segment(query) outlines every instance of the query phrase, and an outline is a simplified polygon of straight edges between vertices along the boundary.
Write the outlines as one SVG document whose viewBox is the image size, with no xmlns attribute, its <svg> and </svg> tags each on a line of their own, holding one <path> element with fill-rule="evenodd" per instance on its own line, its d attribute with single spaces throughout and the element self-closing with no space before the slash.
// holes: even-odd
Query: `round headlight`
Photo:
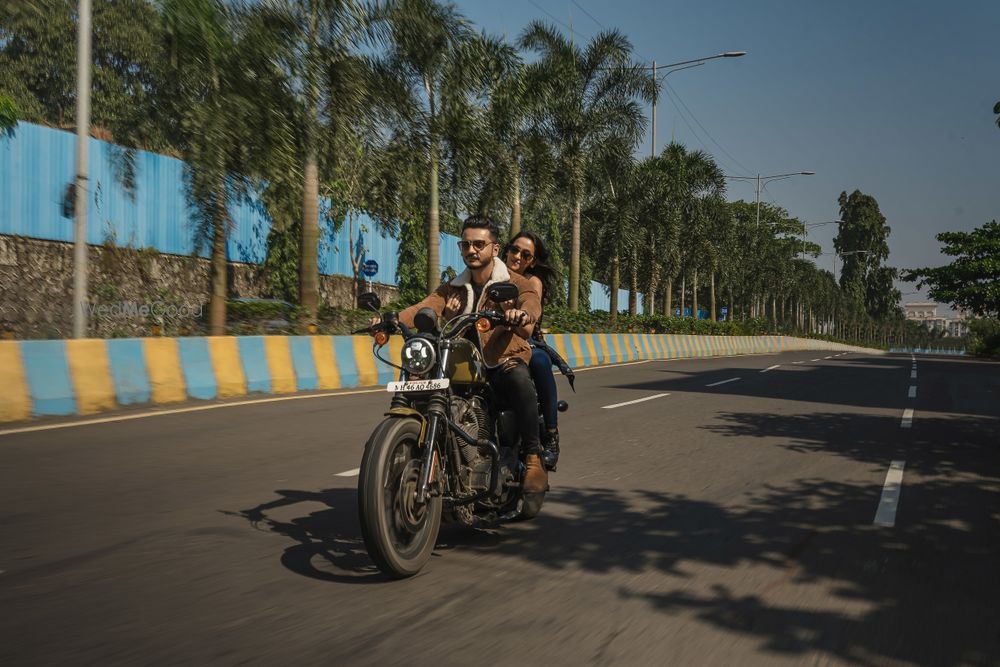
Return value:
<svg viewBox="0 0 1000 667">
<path fill-rule="evenodd" d="M 436 353 L 433 344 L 424 338 L 412 338 L 403 344 L 401 352 L 401 366 L 411 375 L 423 375 L 430 371 L 436 361 Z"/>
</svg>

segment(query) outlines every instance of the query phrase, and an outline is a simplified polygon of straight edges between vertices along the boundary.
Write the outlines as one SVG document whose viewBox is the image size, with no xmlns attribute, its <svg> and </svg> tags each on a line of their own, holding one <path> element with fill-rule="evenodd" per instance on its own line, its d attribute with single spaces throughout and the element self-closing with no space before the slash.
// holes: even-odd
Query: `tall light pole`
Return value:
<svg viewBox="0 0 1000 667">
<path fill-rule="evenodd" d="M 91 70 L 92 51 L 91 44 L 91 0 L 79 0 L 77 67 L 76 164 L 74 218 L 73 331 L 73 338 L 84 338 L 87 334 L 87 297 L 88 293 L 87 272 L 87 207 L 89 202 L 88 173 L 88 151 L 90 112 Z"/>
<path fill-rule="evenodd" d="M 760 206 L 761 192 L 766 183 L 772 181 L 785 179 L 800 175 L 809 176 L 816 174 L 812 171 L 802 171 L 766 176 L 762 176 L 758 173 L 756 176 L 732 176 L 728 175 L 724 177 L 731 180 L 746 181 L 756 181 L 756 223 L 759 227 L 760 221 Z"/>
<path fill-rule="evenodd" d="M 657 65 L 655 60 L 652 61 L 651 72 L 654 80 L 658 79 L 656 75 L 658 70 L 668 70 L 658 80 L 666 79 L 664 78 L 674 72 L 703 65 L 708 61 L 721 58 L 728 58 L 741 57 L 747 54 L 745 51 L 730 51 L 711 56 L 661 65 Z M 651 156 L 655 158 L 656 152 L 656 97 L 654 96 L 651 111 Z"/>
<path fill-rule="evenodd" d="M 867 254 L 871 252 L 867 250 L 855 250 L 853 251 L 848 251 L 844 253 L 839 253 L 835 250 L 833 254 L 834 275 L 835 281 L 839 282 L 837 278 L 836 259 L 838 255 L 841 257 L 845 257 L 850 255 L 861 254 Z"/>
<path fill-rule="evenodd" d="M 808 230 L 814 228 L 821 226 L 832 224 L 841 224 L 844 222 L 841 220 L 835 220 L 833 221 L 822 222 L 816 223 L 809 223 L 804 225 L 803 241 L 802 246 L 802 253 L 805 254 L 805 248 L 806 238 L 808 234 Z"/>
</svg>

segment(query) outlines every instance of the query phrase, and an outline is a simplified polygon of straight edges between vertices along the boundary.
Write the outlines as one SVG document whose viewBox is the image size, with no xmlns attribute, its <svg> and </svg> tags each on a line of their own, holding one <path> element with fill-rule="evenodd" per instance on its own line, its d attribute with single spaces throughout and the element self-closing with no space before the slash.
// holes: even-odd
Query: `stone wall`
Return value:
<svg viewBox="0 0 1000 667">
<path fill-rule="evenodd" d="M 89 246 L 88 285 L 89 337 L 149 336 L 159 333 L 170 335 L 193 335 L 205 333 L 209 295 L 210 261 L 201 258 L 161 254 L 151 249 L 138 250 L 111 245 Z M 73 245 L 68 243 L 0 235 L 0 337 L 20 339 L 55 339 L 72 337 Z M 229 263 L 230 298 L 269 298 L 265 276 L 259 265 Z M 353 279 L 343 276 L 320 276 L 320 302 L 332 308 L 348 309 L 352 303 Z M 375 283 L 373 287 L 385 304 L 394 300 L 399 292 L 394 286 Z"/>
</svg>

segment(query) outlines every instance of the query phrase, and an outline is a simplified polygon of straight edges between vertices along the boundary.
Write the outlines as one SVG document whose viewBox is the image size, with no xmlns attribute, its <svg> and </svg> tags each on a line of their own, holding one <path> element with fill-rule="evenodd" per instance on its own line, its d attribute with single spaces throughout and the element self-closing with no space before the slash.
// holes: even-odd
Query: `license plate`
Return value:
<svg viewBox="0 0 1000 667">
<path fill-rule="evenodd" d="M 449 387 L 450 380 L 446 379 L 416 380 L 387 383 L 386 390 L 391 393 L 404 392 L 416 392 L 440 390 Z"/>
</svg>

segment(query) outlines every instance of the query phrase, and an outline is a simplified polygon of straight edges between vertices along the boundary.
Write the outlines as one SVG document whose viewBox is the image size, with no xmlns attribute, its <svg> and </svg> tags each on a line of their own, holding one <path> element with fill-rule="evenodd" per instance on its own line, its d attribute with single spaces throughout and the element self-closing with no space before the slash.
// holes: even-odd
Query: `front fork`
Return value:
<svg viewBox="0 0 1000 667">
<path fill-rule="evenodd" d="M 438 438 L 437 433 L 442 427 L 447 425 L 447 399 L 445 394 L 439 394 L 430 399 L 428 407 L 428 422 L 418 490 L 416 499 L 418 503 L 426 503 L 429 493 L 432 474 L 438 463 L 437 442 Z"/>
</svg>

